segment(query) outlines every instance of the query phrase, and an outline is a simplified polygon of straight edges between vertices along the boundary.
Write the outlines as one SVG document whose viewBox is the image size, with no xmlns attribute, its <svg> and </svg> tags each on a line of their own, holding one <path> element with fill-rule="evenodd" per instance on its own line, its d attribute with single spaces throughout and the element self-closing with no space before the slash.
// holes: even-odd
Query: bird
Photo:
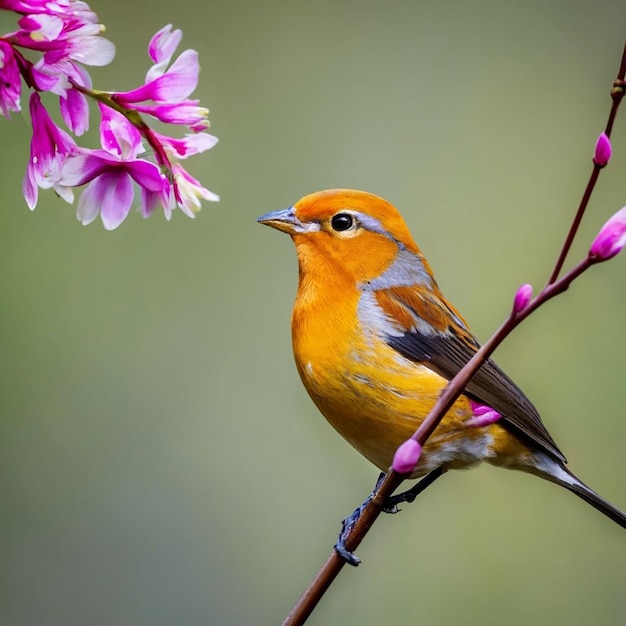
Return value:
<svg viewBox="0 0 626 626">
<path fill-rule="evenodd" d="M 431 410 L 445 386 L 481 347 L 461 315 L 442 294 L 427 260 L 414 241 L 400 212 L 383 198 L 361 190 L 330 189 L 309 194 L 290 207 L 260 216 L 258 222 L 290 235 L 298 252 L 299 282 L 292 315 L 292 343 L 297 371 L 313 403 L 342 437 L 383 472 L 389 471 L 396 449 L 412 435 Z M 568 490 L 626 529 L 626 515 L 582 482 L 567 466 L 567 460 L 544 425 L 536 409 L 520 388 L 490 359 L 475 374 L 423 447 L 420 458 L 409 478 L 437 477 L 447 470 L 469 468 L 481 462 L 534 474 Z M 500 419 L 482 419 L 489 411 Z"/>
</svg>

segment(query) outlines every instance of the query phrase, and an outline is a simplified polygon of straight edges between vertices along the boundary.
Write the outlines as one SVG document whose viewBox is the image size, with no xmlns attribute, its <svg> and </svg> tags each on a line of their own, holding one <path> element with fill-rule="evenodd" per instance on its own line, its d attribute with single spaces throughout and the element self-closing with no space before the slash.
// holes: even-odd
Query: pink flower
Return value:
<svg viewBox="0 0 626 626">
<path fill-rule="evenodd" d="M 97 22 L 97 17 L 95 13 L 89 9 L 88 3 L 78 0 L 0 0 L 0 9 L 11 10 L 18 13 L 26 14 L 36 14 L 43 13 L 68 18 L 72 17 L 83 22 Z"/>
<path fill-rule="evenodd" d="M 85 65 L 100 66 L 106 65 L 111 62 L 115 55 L 115 46 L 109 41 L 99 36 L 82 36 L 69 39 L 62 42 L 58 42 L 56 47 L 45 52 L 40 60 L 35 64 L 35 68 L 45 74 L 59 78 L 61 83 L 52 91 L 60 95 L 65 95 L 65 90 L 70 88 L 72 80 L 82 85 L 86 84 L 85 76 L 86 72 L 77 63 L 81 63 Z"/>
<path fill-rule="evenodd" d="M 186 216 L 193 218 L 201 207 L 200 198 L 209 201 L 219 201 L 219 196 L 203 187 L 200 182 L 193 177 L 179 164 L 173 164 L 172 169 L 174 177 L 174 196 L 179 207 Z M 168 214 L 167 208 L 164 207 L 166 219 L 170 219 L 171 215 L 171 210 Z"/>
<path fill-rule="evenodd" d="M 35 92 L 30 96 L 30 109 L 33 131 L 30 150 L 30 157 L 23 183 L 23 192 L 28 205 L 31 210 L 36 207 L 38 196 L 38 187 L 45 189 L 54 188 L 57 193 L 67 201 L 72 202 L 73 194 L 61 181 L 61 171 L 67 158 L 78 150 L 72 138 L 55 124 L 42 104 L 39 94 Z"/>
<path fill-rule="evenodd" d="M 97 18 L 84 2 L 63 0 L 57 0 L 56 2 L 22 3 L 36 6 L 19 20 L 20 30 L 3 36 L 4 40 L 13 45 L 41 52 L 43 56 L 33 65 L 38 74 L 56 78 L 53 88 L 34 82 L 38 89 L 52 90 L 59 95 L 65 96 L 65 90 L 70 87 L 70 81 L 78 78 L 80 84 L 85 84 L 80 79 L 80 70 L 75 68 L 77 63 L 88 65 L 107 65 L 115 56 L 115 46 L 109 41 L 100 36 L 104 28 L 97 22 Z"/>
<path fill-rule="evenodd" d="M 218 143 L 218 138 L 204 132 L 191 134 L 186 134 L 184 138 L 179 139 L 163 135 L 155 131 L 154 134 L 167 150 L 171 151 L 176 158 L 185 159 L 189 157 L 203 152 L 212 148 Z"/>
<path fill-rule="evenodd" d="M 604 167 L 610 159 L 612 150 L 610 140 L 604 132 L 599 135 L 596 143 L 594 153 L 593 162 L 600 167 Z"/>
<path fill-rule="evenodd" d="M 155 63 L 147 72 L 145 82 L 147 83 L 152 81 L 165 73 L 166 68 L 172 57 L 182 38 L 182 32 L 179 28 L 172 32 L 172 25 L 168 24 L 156 33 L 152 38 L 149 44 L 148 51 L 149 55 Z"/>
<path fill-rule="evenodd" d="M 20 101 L 21 93 L 21 78 L 18 64 L 12 47 L 7 43 L 0 40 L 0 111 L 6 118 L 10 117 L 10 111 L 19 112 L 21 109 Z"/>
<path fill-rule="evenodd" d="M 150 50 L 154 55 L 155 60 L 162 59 L 148 71 L 146 78 L 147 83 L 132 91 L 117 93 L 115 98 L 121 102 L 127 104 L 151 100 L 157 102 L 177 103 L 187 99 L 197 86 L 199 71 L 198 55 L 196 51 L 190 49 L 183 51 L 176 61 L 165 72 L 161 69 L 167 65 L 176 46 L 167 45 L 173 40 L 167 40 L 164 44 L 170 56 L 160 47 L 153 45 L 154 37 L 151 43 Z M 155 37 L 159 36 L 160 30 Z"/>
<path fill-rule="evenodd" d="M 626 244 L 626 207 L 623 207 L 608 220 L 601 229 L 591 246 L 589 256 L 593 259 L 599 261 L 605 261 L 615 256 L 623 249 Z"/>
<path fill-rule="evenodd" d="M 72 132 L 77 136 L 83 135 L 89 129 L 89 105 L 85 96 L 81 93 L 74 89 L 70 89 L 65 96 L 61 96 L 59 101 L 61 114 L 65 123 Z"/>
<path fill-rule="evenodd" d="M 516 293 L 514 301 L 513 310 L 514 313 L 519 313 L 527 307 L 530 302 L 532 298 L 533 290 L 532 285 L 528 284 L 521 285 Z"/>
<path fill-rule="evenodd" d="M 33 133 L 30 158 L 23 182 L 23 192 L 31 210 L 37 204 L 39 188 L 52 188 L 68 202 L 74 201 L 73 187 L 87 185 L 78 201 L 77 217 L 84 224 L 91 223 L 99 213 L 106 229 L 114 229 L 126 218 L 132 205 L 136 187 L 140 189 L 142 214 L 147 217 L 160 205 L 169 219 L 174 208 L 178 207 L 192 218 L 200 208 L 201 200 L 216 201 L 219 197 L 207 189 L 176 162 L 214 147 L 218 139 L 204 132 L 208 127 L 208 111 L 189 97 L 198 84 L 199 65 L 197 51 L 185 50 L 172 62 L 183 33 L 168 24 L 152 37 L 148 49 L 153 64 L 147 72 L 144 85 L 134 90 L 105 97 L 93 92 L 90 75 L 82 65 L 105 65 L 113 59 L 116 47 L 100 35 L 104 30 L 95 14 L 83 0 L 0 0 L 0 9 L 20 13 L 17 31 L 0 36 L 0 113 L 8 117 L 11 111 L 20 111 L 22 81 L 35 92 L 30 99 Z M 112 108 L 99 104 L 101 114 L 100 135 L 101 149 L 91 150 L 77 147 L 72 138 L 52 121 L 37 92 L 48 91 L 58 95 L 61 115 L 68 128 L 79 137 L 89 128 L 89 97 L 106 100 Z M 136 113 L 144 113 L 164 122 L 188 126 L 194 133 L 177 138 L 158 133 L 147 125 Z M 144 152 L 142 137 L 150 145 L 152 162 L 138 157 Z M 21 48 L 40 53 L 38 60 L 21 53 Z"/>
<path fill-rule="evenodd" d="M 155 164 L 136 157 L 143 149 L 139 132 L 120 114 L 101 105 L 102 121 L 100 127 L 101 150 L 85 151 L 67 160 L 62 172 L 62 183 L 67 186 L 78 186 L 89 183 L 81 195 L 77 207 L 77 218 L 85 225 L 90 223 L 100 214 L 105 229 L 112 230 L 118 227 L 128 215 L 134 199 L 134 191 L 133 182 L 151 194 L 164 196 L 168 183 Z M 150 212 L 142 193 L 142 209 L 145 214 Z"/>
<path fill-rule="evenodd" d="M 138 104 L 131 105 L 128 107 L 140 112 L 148 114 L 163 122 L 180 125 L 186 125 L 196 132 L 200 132 L 207 129 L 210 125 L 207 118 L 209 113 L 208 109 L 198 106 L 198 100 L 192 100 L 173 104 L 140 105 Z"/>
<path fill-rule="evenodd" d="M 393 470 L 400 474 L 409 474 L 413 472 L 420 458 L 422 449 L 420 444 L 412 438 L 410 438 L 400 445 L 397 449 L 394 455 L 392 465 Z"/>
<path fill-rule="evenodd" d="M 64 21 L 60 17 L 48 14 L 42 13 L 40 14 L 28 14 L 21 18 L 18 23 L 22 30 L 26 32 L 33 41 L 56 41 L 60 36 L 64 26 Z"/>
<path fill-rule="evenodd" d="M 149 55 L 155 63 L 146 74 L 145 84 L 134 90 L 114 94 L 115 100 L 124 106 L 152 116 L 163 122 L 187 126 L 195 132 L 200 132 L 209 128 L 208 109 L 198 106 L 199 101 L 188 99 L 197 86 L 199 71 L 198 56 L 196 50 L 184 50 L 169 68 L 167 67 L 182 37 L 181 30 L 171 31 L 171 25 L 167 25 L 153 36 L 148 49 Z M 149 100 L 152 104 L 138 104 Z"/>
</svg>

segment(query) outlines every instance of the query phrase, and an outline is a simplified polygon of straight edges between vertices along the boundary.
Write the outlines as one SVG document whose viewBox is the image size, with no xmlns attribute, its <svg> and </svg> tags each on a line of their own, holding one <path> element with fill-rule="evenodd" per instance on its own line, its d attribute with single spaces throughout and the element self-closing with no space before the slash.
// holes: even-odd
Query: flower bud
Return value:
<svg viewBox="0 0 626 626">
<path fill-rule="evenodd" d="M 589 256 L 599 261 L 604 261 L 613 257 L 619 253 L 626 244 L 626 207 L 623 207 L 608 220 L 601 229 L 590 247 Z"/>
<path fill-rule="evenodd" d="M 470 400 L 470 404 L 473 412 L 473 417 L 467 422 L 467 426 L 474 427 L 483 427 L 495 423 L 501 418 L 501 414 L 489 406 Z"/>
<path fill-rule="evenodd" d="M 604 167 L 610 159 L 612 150 L 610 140 L 607 135 L 603 132 L 598 137 L 595 147 L 593 162 L 599 167 Z"/>
<path fill-rule="evenodd" d="M 421 454 L 422 448 L 418 442 L 411 438 L 400 445 L 395 452 L 392 464 L 392 467 L 394 471 L 400 474 L 409 474 L 413 472 L 419 460 Z"/>
<path fill-rule="evenodd" d="M 532 285 L 528 284 L 522 284 L 519 288 L 515 295 L 513 307 L 513 313 L 517 314 L 524 310 L 528 305 L 532 298 L 533 290 Z"/>
</svg>

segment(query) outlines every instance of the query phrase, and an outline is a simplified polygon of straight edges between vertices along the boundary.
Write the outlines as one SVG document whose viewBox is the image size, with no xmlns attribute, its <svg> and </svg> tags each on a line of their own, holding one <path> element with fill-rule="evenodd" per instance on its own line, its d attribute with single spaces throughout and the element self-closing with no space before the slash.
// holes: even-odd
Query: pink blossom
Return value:
<svg viewBox="0 0 626 626">
<path fill-rule="evenodd" d="M 6 117 L 10 117 L 10 111 L 19 112 L 21 109 L 20 99 L 21 95 L 21 78 L 18 63 L 12 47 L 5 42 L 0 40 L 0 112 Z"/>
<path fill-rule="evenodd" d="M 78 147 L 70 136 L 53 123 L 37 92 L 31 96 L 30 104 L 33 132 L 30 157 L 23 183 L 23 192 L 31 210 L 37 204 L 39 188 L 52 188 L 68 202 L 73 201 L 73 188 L 86 185 L 78 201 L 77 216 L 85 225 L 100 215 L 106 229 L 114 229 L 125 219 L 132 205 L 136 187 L 140 189 L 142 214 L 147 217 L 160 204 L 168 220 L 176 207 L 192 218 L 199 209 L 202 200 L 214 201 L 219 199 L 176 162 L 210 149 L 218 142 L 216 138 L 204 132 L 208 127 L 208 110 L 199 106 L 198 100 L 189 99 L 198 82 L 199 68 L 197 51 L 185 50 L 172 62 L 183 33 L 168 24 L 152 37 L 147 51 L 153 63 L 146 75 L 145 84 L 134 90 L 112 95 L 113 107 L 133 113 L 133 121 L 112 108 L 99 104 L 101 116 L 100 135 L 101 149 L 91 150 Z M 48 91 L 58 96 L 61 115 L 68 128 L 79 137 L 89 128 L 89 96 L 99 99 L 92 91 L 91 78 L 83 65 L 105 65 L 113 59 L 116 47 L 101 36 L 104 29 L 87 3 L 80 0 L 0 0 L 0 10 L 11 10 L 20 14 L 17 30 L 0 37 L 0 113 L 8 117 L 11 111 L 20 111 L 22 80 L 35 92 Z M 163 122 L 187 126 L 193 133 L 177 138 L 158 133 L 137 119 L 135 112 L 147 114 Z M 153 162 L 138 157 L 144 152 L 142 138 L 151 146 Z M 20 48 L 40 53 L 38 60 L 21 53 Z"/>
<path fill-rule="evenodd" d="M 180 125 L 185 125 L 197 133 L 207 129 L 210 125 L 208 121 L 208 109 L 198 106 L 198 100 L 193 100 L 172 104 L 142 105 L 136 104 L 129 107 L 140 112 L 148 114 L 163 122 Z"/>
<path fill-rule="evenodd" d="M 60 17 L 48 14 L 40 13 L 42 14 L 32 14 L 26 15 L 20 19 L 18 23 L 22 30 L 29 34 L 28 36 L 34 41 L 54 41 L 60 37 L 65 22 Z"/>
<path fill-rule="evenodd" d="M 100 128 L 100 137 L 103 150 L 85 151 L 67 160 L 62 172 L 62 183 L 68 186 L 78 186 L 89 183 L 81 195 L 77 207 L 77 218 L 85 225 L 90 223 L 100 214 L 104 227 L 108 230 L 116 229 L 128 215 L 134 199 L 134 189 L 133 182 L 152 194 L 164 196 L 168 183 L 155 164 L 136 157 L 143 149 L 139 132 L 120 114 L 101 105 L 102 121 Z M 145 215 L 149 210 L 142 194 L 142 209 Z"/>
<path fill-rule="evenodd" d="M 187 99 L 197 86 L 199 70 L 198 56 L 196 50 L 185 50 L 171 66 L 168 70 L 152 79 L 140 87 L 132 91 L 117 93 L 115 98 L 120 102 L 129 104 L 151 100 L 157 102 L 179 103 Z M 149 72 L 148 77 L 152 76 Z"/>
<path fill-rule="evenodd" d="M 19 13 L 36 13 L 43 9 L 46 3 L 46 0 L 4 0 L 0 0 L 0 9 L 9 10 Z"/>
<path fill-rule="evenodd" d="M 409 474 L 413 472 L 418 462 L 421 455 L 422 449 L 421 445 L 416 441 L 413 438 L 408 439 L 398 447 L 394 455 L 392 465 L 393 470 L 400 474 Z"/>
<path fill-rule="evenodd" d="M 204 132 L 200 133 L 186 134 L 183 139 L 179 139 L 163 135 L 155 131 L 154 134 L 167 150 L 171 151 L 177 159 L 185 159 L 191 156 L 201 153 L 214 147 L 218 142 L 218 138 Z"/>
<path fill-rule="evenodd" d="M 626 207 L 623 207 L 608 220 L 601 229 L 592 244 L 589 252 L 589 256 L 594 259 L 600 261 L 605 261 L 615 256 L 623 249 L 626 244 Z"/>
<path fill-rule="evenodd" d="M 612 150 L 609 137 L 603 132 L 599 136 L 596 143 L 594 153 L 593 162 L 600 167 L 604 167 L 610 159 Z"/>
<path fill-rule="evenodd" d="M 65 96 L 61 96 L 59 101 L 60 105 L 60 110 L 64 121 L 70 130 L 77 136 L 83 135 L 89 129 L 89 105 L 85 96 L 81 93 L 74 89 L 70 89 Z"/>
<path fill-rule="evenodd" d="M 89 104 L 85 95 L 73 88 L 65 90 L 60 96 L 59 102 L 61 114 L 65 123 L 68 127 L 76 136 L 80 136 L 89 129 Z M 92 88 L 91 79 L 87 71 L 77 64 L 72 64 L 71 68 L 73 72 L 71 76 L 73 84 L 82 86 L 88 88 Z"/>
<path fill-rule="evenodd" d="M 201 207 L 200 198 L 209 201 L 219 201 L 219 196 L 203 187 L 200 182 L 193 177 L 179 164 L 175 164 L 171 167 L 174 178 L 174 195 L 178 205 L 182 212 L 189 217 L 193 218 Z M 167 208 L 164 207 L 166 218 L 170 220 L 171 212 L 168 214 Z"/>
<path fill-rule="evenodd" d="M 57 193 L 67 201 L 71 202 L 73 198 L 72 192 L 61 182 L 61 171 L 66 159 L 77 151 L 77 147 L 72 138 L 55 124 L 42 104 L 39 94 L 35 92 L 30 96 L 30 109 L 33 131 L 30 150 L 30 156 L 23 184 L 23 192 L 28 205 L 31 210 L 36 207 L 38 195 L 38 187 L 44 189 L 54 188 Z"/>
<path fill-rule="evenodd" d="M 79 0 L 0 0 L 0 9 L 11 10 L 18 13 L 27 14 L 35 14 L 44 13 L 69 18 L 71 17 L 84 22 L 97 22 L 97 17 L 95 13 L 91 11 L 87 3 Z"/>
<path fill-rule="evenodd" d="M 163 74 L 182 38 L 182 32 L 179 28 L 172 32 L 172 25 L 168 24 L 156 33 L 152 38 L 149 44 L 148 51 L 149 55 L 155 63 L 148 71 L 146 75 L 145 83 L 149 83 Z"/>
<path fill-rule="evenodd" d="M 44 20 L 39 16 L 30 16 L 24 21 L 27 27 L 3 36 L 5 40 L 14 45 L 37 51 L 43 52 L 50 56 L 45 63 L 55 63 L 62 57 L 88 65 L 100 66 L 108 64 L 113 58 L 115 54 L 115 47 L 113 43 L 101 36 L 102 28 L 99 24 L 83 23 L 76 20 L 62 21 L 63 26 L 60 32 L 56 33 L 58 20 L 49 16 Z M 36 26 L 38 30 L 30 30 Z"/>
</svg>

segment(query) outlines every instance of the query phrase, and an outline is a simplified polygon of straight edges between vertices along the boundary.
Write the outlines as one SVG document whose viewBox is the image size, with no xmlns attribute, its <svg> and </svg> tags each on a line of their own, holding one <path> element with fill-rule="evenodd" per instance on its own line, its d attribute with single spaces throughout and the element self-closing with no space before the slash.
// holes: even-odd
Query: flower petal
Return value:
<svg viewBox="0 0 626 626">
<path fill-rule="evenodd" d="M 104 173 L 98 180 L 101 180 L 103 185 L 106 185 L 107 191 L 102 201 L 101 216 L 102 221 L 106 230 L 113 230 L 119 226 L 127 216 L 130 210 L 133 200 L 134 194 L 132 182 L 131 178 L 125 173 L 119 172 Z"/>
<path fill-rule="evenodd" d="M 131 107 L 138 111 L 151 115 L 163 122 L 181 125 L 186 125 L 198 132 L 206 129 L 209 125 L 207 118 L 209 113 L 208 109 L 198 106 L 198 100 L 191 100 L 177 103 L 150 105 L 135 105 Z"/>
<path fill-rule="evenodd" d="M 24 196 L 27 204 L 30 210 L 34 210 L 36 206 L 38 198 L 38 187 L 35 181 L 30 160 L 27 165 L 27 168 L 23 179 L 22 190 Z"/>
<path fill-rule="evenodd" d="M 154 35 L 149 44 L 148 51 L 149 55 L 156 64 L 151 67 L 146 76 L 145 83 L 149 83 L 163 74 L 182 38 L 182 31 L 178 29 L 172 31 L 172 25 L 168 24 Z"/>
<path fill-rule="evenodd" d="M 218 142 L 218 138 L 207 133 L 203 132 L 191 134 L 186 134 L 184 138 L 180 139 L 167 136 L 155 132 L 155 134 L 161 142 L 174 151 L 177 158 L 182 159 L 201 153 L 214 147 Z"/>
<path fill-rule="evenodd" d="M 115 56 L 116 49 L 114 44 L 110 41 L 100 36 L 79 36 L 68 40 L 68 46 L 67 55 L 73 60 L 86 65 L 97 66 L 103 66 L 109 64 Z"/>
<path fill-rule="evenodd" d="M 126 163 L 125 168 L 138 185 L 143 188 L 156 192 L 162 192 L 167 183 L 167 179 L 162 175 L 158 167 L 154 164 L 148 161 L 142 160 L 137 160 Z"/>
<path fill-rule="evenodd" d="M 77 210 L 76 214 L 77 218 L 83 225 L 87 225 L 95 219 L 99 213 L 101 204 L 101 197 L 102 193 L 99 184 L 99 179 L 95 179 L 85 188 L 80 197 L 77 204 Z"/>
<path fill-rule="evenodd" d="M 89 105 L 86 97 L 75 89 L 69 89 L 67 93 L 66 97 L 60 96 L 60 108 L 63 119 L 68 127 L 76 136 L 80 136 L 89 129 Z"/>
<path fill-rule="evenodd" d="M 73 187 L 82 185 L 91 181 L 102 174 L 106 170 L 112 166 L 111 160 L 103 159 L 101 155 L 105 151 L 89 151 L 89 154 L 80 154 L 68 157 L 65 162 L 62 168 L 59 183 L 65 186 Z"/>
<path fill-rule="evenodd" d="M 112 171 L 106 172 L 91 182 L 83 192 L 78 202 L 77 211 L 77 218 L 85 225 L 91 223 L 100 212 L 105 229 L 110 230 L 117 228 L 129 213 L 133 198 L 132 182 L 127 173 L 120 169 L 119 171 Z"/>
<path fill-rule="evenodd" d="M 107 106 L 99 103 L 100 112 L 102 117 L 100 127 L 100 138 L 102 146 L 105 150 L 119 159 L 125 161 L 135 159 L 138 153 L 144 151 L 139 131 L 121 114 Z"/>
</svg>

